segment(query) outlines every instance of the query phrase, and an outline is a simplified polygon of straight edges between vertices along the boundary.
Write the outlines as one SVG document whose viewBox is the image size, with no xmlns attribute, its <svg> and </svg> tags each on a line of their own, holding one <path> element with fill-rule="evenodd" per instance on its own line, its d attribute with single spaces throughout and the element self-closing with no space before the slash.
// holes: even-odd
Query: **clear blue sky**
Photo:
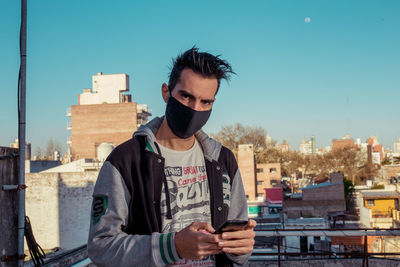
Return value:
<svg viewBox="0 0 400 267">
<path fill-rule="evenodd" d="M 348 133 L 363 140 L 375 134 L 384 146 L 392 148 L 392 143 L 400 137 L 400 1 L 370 1 L 286 0 L 262 1 L 92 1 L 70 0 L 66 1 L 30 0 L 28 4 L 27 112 L 27 138 L 34 146 L 44 146 L 50 137 L 64 144 L 68 133 L 66 129 L 66 108 L 77 103 L 77 97 L 83 88 L 91 87 L 91 75 L 98 73 L 129 73 L 133 100 L 148 105 L 156 116 L 163 114 L 165 107 L 161 97 L 161 84 L 167 81 L 170 63 L 174 56 L 196 44 L 202 50 L 218 54 L 229 61 L 238 75 L 232 77 L 230 83 L 223 83 L 209 121 L 204 130 L 215 133 L 221 126 L 239 122 L 245 125 L 264 127 L 279 143 L 284 139 L 297 150 L 302 138 L 315 135 L 319 147 L 330 145 L 332 138 L 339 138 Z M 3 0 L 0 11 L 0 144 L 7 147 L 17 135 L 17 82 L 19 62 L 19 46 L 20 2 L 15 0 Z M 309 24 L 304 20 L 310 18 Z"/>
</svg>

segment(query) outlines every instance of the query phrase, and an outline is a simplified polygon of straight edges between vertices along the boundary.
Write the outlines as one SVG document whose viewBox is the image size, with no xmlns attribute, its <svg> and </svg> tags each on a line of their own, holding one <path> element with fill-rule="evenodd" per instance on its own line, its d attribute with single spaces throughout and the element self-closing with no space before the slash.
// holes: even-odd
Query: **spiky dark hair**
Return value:
<svg viewBox="0 0 400 267">
<path fill-rule="evenodd" d="M 216 78 L 218 82 L 217 93 L 219 88 L 221 79 L 230 80 L 230 74 L 235 74 L 232 70 L 231 65 L 226 61 L 220 58 L 220 54 L 215 56 L 209 53 L 205 52 L 199 52 L 198 48 L 194 46 L 182 54 L 178 55 L 173 62 L 173 66 L 169 78 L 169 90 L 172 92 L 179 80 L 181 73 L 185 68 L 189 68 L 196 73 L 201 75 L 207 78 Z"/>
</svg>

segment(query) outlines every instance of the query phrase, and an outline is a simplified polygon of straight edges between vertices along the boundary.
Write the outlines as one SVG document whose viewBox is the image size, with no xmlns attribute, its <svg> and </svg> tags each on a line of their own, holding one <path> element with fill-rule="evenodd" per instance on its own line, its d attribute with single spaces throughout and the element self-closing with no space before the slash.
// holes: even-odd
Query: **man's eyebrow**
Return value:
<svg viewBox="0 0 400 267">
<path fill-rule="evenodd" d="M 185 90 L 181 89 L 179 89 L 178 92 L 180 94 L 186 95 L 191 98 L 195 99 L 195 96 L 194 95 L 190 93 Z M 202 101 L 206 101 L 213 102 L 215 101 L 215 98 L 211 99 L 202 99 Z"/>
<path fill-rule="evenodd" d="M 194 95 L 182 89 L 180 89 L 179 88 L 178 93 L 186 95 L 192 98 L 195 98 Z"/>
</svg>

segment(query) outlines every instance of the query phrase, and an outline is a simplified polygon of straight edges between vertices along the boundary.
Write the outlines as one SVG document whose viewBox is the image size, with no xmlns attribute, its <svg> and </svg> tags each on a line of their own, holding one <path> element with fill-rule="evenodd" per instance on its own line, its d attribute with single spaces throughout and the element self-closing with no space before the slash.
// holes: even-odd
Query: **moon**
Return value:
<svg viewBox="0 0 400 267">
<path fill-rule="evenodd" d="M 311 19 L 310 17 L 307 17 L 304 19 L 305 23 L 310 23 Z"/>
</svg>

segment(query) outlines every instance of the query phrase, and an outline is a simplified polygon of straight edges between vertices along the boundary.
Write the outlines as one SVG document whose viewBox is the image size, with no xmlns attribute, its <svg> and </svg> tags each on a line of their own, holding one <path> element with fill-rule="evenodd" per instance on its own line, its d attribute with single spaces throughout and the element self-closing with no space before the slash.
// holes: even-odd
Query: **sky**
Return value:
<svg viewBox="0 0 400 267">
<path fill-rule="evenodd" d="M 65 146 L 68 134 L 66 108 L 77 104 L 78 96 L 84 88 L 91 88 L 91 76 L 101 71 L 105 74 L 126 73 L 130 76 L 130 91 L 135 102 L 148 105 L 155 117 L 165 113 L 165 105 L 161 97 L 161 84 L 167 82 L 172 59 L 178 54 L 196 45 L 200 50 L 219 55 L 231 63 L 236 73 L 229 82 L 222 82 L 210 119 L 204 129 L 207 133 L 215 133 L 223 126 L 240 123 L 246 126 L 261 126 L 278 142 L 286 141 L 296 150 L 304 137 L 315 136 L 318 148 L 330 145 L 333 138 L 340 138 L 347 134 L 365 141 L 370 135 L 377 135 L 384 147 L 392 148 L 392 143 L 400 137 L 399 105 L 400 101 L 400 1 L 376 0 L 332 1 L 328 0 L 202 1 L 179 0 L 169 1 L 41 0 L 28 2 L 27 77 L 27 139 L 33 146 L 45 148 L 47 141 L 53 138 Z M 19 64 L 20 1 L 3 0 L 0 12 L 0 146 L 8 146 L 17 136 L 17 83 Z"/>
</svg>

